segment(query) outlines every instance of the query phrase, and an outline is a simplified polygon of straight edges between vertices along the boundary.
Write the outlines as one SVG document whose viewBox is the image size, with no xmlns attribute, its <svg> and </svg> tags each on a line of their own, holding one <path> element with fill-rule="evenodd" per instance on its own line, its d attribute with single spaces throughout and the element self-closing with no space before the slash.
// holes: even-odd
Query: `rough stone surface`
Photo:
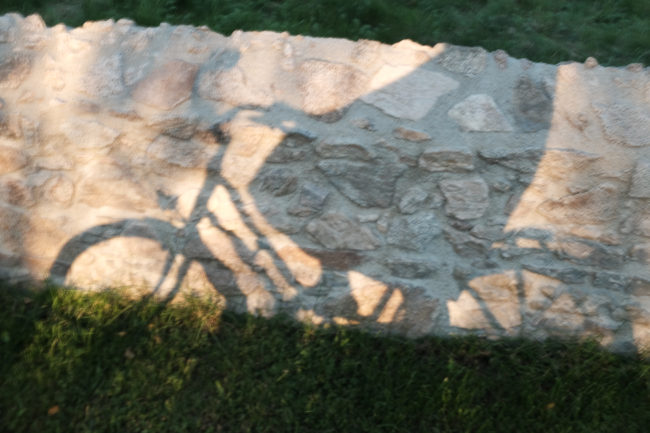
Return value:
<svg viewBox="0 0 650 433">
<path fill-rule="evenodd" d="M 423 118 L 435 104 L 438 98 L 456 89 L 459 85 L 457 81 L 442 74 L 412 67 L 384 65 L 371 80 L 369 92 L 361 97 L 364 102 L 374 105 L 389 115 L 400 119 L 415 120 Z"/>
<path fill-rule="evenodd" d="M 373 250 L 379 246 L 379 241 L 368 229 L 360 225 L 354 221 L 339 213 L 329 213 L 321 218 L 313 221 L 308 224 L 306 229 L 309 234 L 321 244 L 327 248 L 337 250 Z"/>
<path fill-rule="evenodd" d="M 440 181 L 440 187 L 444 195 L 446 202 L 445 210 L 450 215 L 461 220 L 468 220 L 480 218 L 485 212 L 489 205 L 488 194 L 489 188 L 483 179 L 479 177 L 469 177 L 471 178 L 457 180 L 449 179 Z"/>
<path fill-rule="evenodd" d="M 638 161 L 633 176 L 631 189 L 629 193 L 631 197 L 640 198 L 650 198 L 650 160 L 641 160 L 643 161 Z"/>
<path fill-rule="evenodd" d="M 543 83 L 535 83 L 527 76 L 522 76 L 518 80 L 515 86 L 513 100 L 513 106 L 516 120 L 520 128 L 526 132 L 535 132 L 549 127 L 553 110 L 553 100 L 547 92 Z"/>
<path fill-rule="evenodd" d="M 402 174 L 404 168 L 393 164 L 382 164 L 382 170 L 377 170 L 376 164 L 371 164 L 327 160 L 318 163 L 318 167 L 327 177 L 330 182 L 344 195 L 357 204 L 363 207 L 387 207 L 391 204 L 397 178 Z"/>
<path fill-rule="evenodd" d="M 401 213 L 406 214 L 412 214 L 419 210 L 425 202 L 429 196 L 428 192 L 420 187 L 415 186 L 408 189 L 401 198 L 399 202 L 398 207 Z"/>
<path fill-rule="evenodd" d="M 439 264 L 433 261 L 417 260 L 405 258 L 398 258 L 398 259 L 387 261 L 385 264 L 393 275 L 400 278 L 413 279 L 420 279 L 429 277 L 436 273 L 437 269 L 439 268 Z"/>
<path fill-rule="evenodd" d="M 15 54 L 3 58 L 0 62 L 0 89 L 15 89 L 19 87 L 31 71 L 31 58 L 24 54 Z"/>
<path fill-rule="evenodd" d="M 191 96 L 198 67 L 192 64 L 179 60 L 174 60 L 166 63 L 154 70 L 145 78 L 138 83 L 133 92 L 133 100 L 161 109 L 169 110 L 189 99 Z"/>
<path fill-rule="evenodd" d="M 366 146 L 354 138 L 349 139 L 343 138 L 335 138 L 337 139 L 325 140 L 320 142 L 316 145 L 315 149 L 319 156 L 326 158 L 335 158 L 366 161 L 372 159 L 373 157 L 372 153 L 368 150 Z"/>
<path fill-rule="evenodd" d="M 617 197 L 619 196 L 618 192 L 614 186 L 610 184 L 603 184 L 584 192 L 568 195 L 555 200 L 551 199 L 545 201 L 539 206 L 538 211 L 544 215 L 550 220 L 557 223 L 561 223 L 569 221 L 579 224 L 602 223 L 609 221 L 616 218 L 618 209 Z"/>
<path fill-rule="evenodd" d="M 485 68 L 487 60 L 487 53 L 483 48 L 475 47 L 449 46 L 448 44 L 437 59 L 439 64 L 449 71 L 459 73 L 470 77 L 474 77 L 481 73 Z"/>
<path fill-rule="evenodd" d="M 320 116 L 327 122 L 339 120 L 348 106 L 356 100 L 364 91 L 366 87 L 367 79 L 363 73 L 355 68 L 346 65 L 316 60 L 309 60 L 300 65 L 301 78 L 302 108 L 305 113 L 316 116 Z"/>
<path fill-rule="evenodd" d="M 423 152 L 418 161 L 418 166 L 432 172 L 465 172 L 474 170 L 473 158 L 473 154 L 467 150 L 445 149 L 434 148 Z"/>
<path fill-rule="evenodd" d="M 513 149 L 496 147 L 494 148 L 482 149 L 478 151 L 479 157 L 491 163 L 496 163 L 523 173 L 535 173 L 539 162 L 544 152 L 537 149 Z"/>
<path fill-rule="evenodd" d="M 650 259 L 649 78 L 641 66 L 606 68 L 593 61 L 547 65 L 509 58 L 508 53 L 440 44 L 430 48 L 407 40 L 389 46 L 377 42 L 314 38 L 269 32 L 235 32 L 228 37 L 186 25 L 144 29 L 127 20 L 87 23 L 82 29 L 48 28 L 40 17 L 0 16 L 0 224 L 0 277 L 20 282 L 50 277 L 56 282 L 97 289 L 112 285 L 156 289 L 159 295 L 201 294 L 234 310 L 266 315 L 282 312 L 319 324 L 341 324 L 409 336 L 452 333 L 543 338 L 554 336 L 594 337 L 611 350 L 637 350 L 650 345 Z"/>
<path fill-rule="evenodd" d="M 393 129 L 393 135 L 397 138 L 409 141 L 416 142 L 421 142 L 426 141 L 431 139 L 430 135 L 425 132 L 413 129 L 401 127 Z"/>
<path fill-rule="evenodd" d="M 26 166 L 28 161 L 26 154 L 20 150 L 16 148 L 7 146 L 0 146 L 0 174 L 4 174 L 13 172 L 18 170 Z"/>
<path fill-rule="evenodd" d="M 618 104 L 612 104 L 604 105 L 596 103 L 593 108 L 600 118 L 603 131 L 607 138 L 612 142 L 616 144 L 632 147 L 642 147 L 650 145 L 650 110 L 647 106 L 643 107 L 638 107 L 630 105 Z"/>
<path fill-rule="evenodd" d="M 288 210 L 288 214 L 304 217 L 320 213 L 323 209 L 327 198 L 329 194 L 329 190 L 313 183 L 306 183 L 302 188 L 299 194 L 297 204 Z"/>
<path fill-rule="evenodd" d="M 492 97 L 486 94 L 475 94 L 468 97 L 451 108 L 448 113 L 449 117 L 456 121 L 462 130 L 473 132 L 510 132 L 513 130 L 505 117 L 492 98 Z"/>
<path fill-rule="evenodd" d="M 436 218 L 433 214 L 426 212 L 421 212 L 417 214 L 397 217 L 391 221 L 387 235 L 387 242 L 392 245 L 399 246 L 403 248 L 418 251 L 425 251 L 431 246 L 432 240 L 441 233 L 441 228 Z"/>
</svg>

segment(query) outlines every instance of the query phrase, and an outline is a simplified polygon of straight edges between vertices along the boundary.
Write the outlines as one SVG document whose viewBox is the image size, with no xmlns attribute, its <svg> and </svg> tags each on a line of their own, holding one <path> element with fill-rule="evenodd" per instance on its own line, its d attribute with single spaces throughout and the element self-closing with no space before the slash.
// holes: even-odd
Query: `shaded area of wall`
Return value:
<svg viewBox="0 0 650 433">
<path fill-rule="evenodd" d="M 0 267 L 2 276 L 13 280 L 46 278 L 87 289 L 129 285 L 171 299 L 183 291 L 201 292 L 235 309 L 268 314 L 283 312 L 318 323 L 333 322 L 409 335 L 472 333 L 491 336 L 524 335 L 539 338 L 555 335 L 595 336 L 614 350 L 635 350 L 650 343 L 650 78 L 648 68 L 602 68 L 593 63 L 548 65 L 513 59 L 502 52 L 440 44 L 429 48 L 406 40 L 391 46 L 369 41 L 311 38 L 270 32 L 234 33 L 229 37 L 191 26 L 140 28 L 127 20 L 88 23 L 80 28 L 46 27 L 38 16 L 0 16 Z"/>
</svg>

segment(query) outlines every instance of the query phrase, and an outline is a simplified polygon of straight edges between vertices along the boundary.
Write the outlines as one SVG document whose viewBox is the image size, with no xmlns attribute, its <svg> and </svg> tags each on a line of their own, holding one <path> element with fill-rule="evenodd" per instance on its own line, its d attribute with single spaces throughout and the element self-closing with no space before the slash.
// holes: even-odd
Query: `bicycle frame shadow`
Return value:
<svg viewBox="0 0 650 433">
<path fill-rule="evenodd" d="M 143 186 L 155 189 L 162 210 L 182 217 L 136 217 L 92 227 L 67 240 L 48 271 L 53 281 L 76 285 L 72 273 L 93 263 L 80 260 L 94 249 L 120 238 L 146 240 L 156 251 L 155 277 L 146 283 L 166 302 L 173 300 L 188 281 L 204 281 L 231 309 L 270 314 L 281 312 L 318 323 L 333 322 L 416 336 L 439 332 L 474 332 L 497 336 L 533 334 L 540 325 L 570 334 L 584 330 L 585 320 L 592 320 L 593 335 L 606 335 L 610 344 L 634 331 L 594 319 L 594 310 L 625 296 L 598 289 L 602 300 L 594 307 L 574 300 L 575 285 L 590 288 L 598 265 L 616 271 L 626 266 L 608 232 L 622 217 L 610 208 L 617 206 L 626 184 L 614 171 L 629 170 L 634 155 L 628 150 L 609 168 L 590 146 L 602 134 L 596 105 L 612 101 L 591 101 L 589 86 L 575 87 L 591 73 L 576 64 L 558 67 L 565 77 L 549 75 L 550 66 L 520 64 L 505 76 L 519 75 L 508 95 L 494 95 L 499 105 L 512 103 L 516 111 L 504 114 L 481 98 L 488 74 L 462 75 L 463 62 L 452 59 L 471 52 L 445 46 L 405 50 L 403 64 L 369 75 L 325 60 L 303 60 L 307 72 L 316 77 L 302 83 L 302 102 L 260 68 L 251 73 L 256 60 L 250 50 L 220 52 L 199 73 L 187 111 L 200 108 L 201 118 L 188 133 L 160 141 L 147 170 L 197 170 L 185 165 L 184 156 L 195 162 L 191 143 L 207 143 L 212 154 L 200 163 L 206 173 L 199 187 L 190 188 L 194 201 L 174 192 L 169 179 Z M 494 123 L 506 122 L 491 131 L 473 127 L 468 113 L 485 103 Z M 436 140 L 461 140 L 435 156 L 445 161 L 423 161 L 423 154 L 436 147 Z M 422 143 L 395 132 L 400 125 L 434 134 Z M 439 79 L 428 103 L 415 92 L 425 79 Z M 218 79 L 210 90 L 199 81 L 212 73 L 232 80 L 232 90 Z M 237 83 L 269 82 L 281 87 L 272 91 L 261 84 L 243 88 Z M 334 136 L 362 136 L 361 141 L 335 143 Z M 549 266 L 560 259 L 574 264 L 565 276 L 562 267 Z M 401 209 L 405 196 L 415 202 L 414 209 Z M 492 73 L 500 67 L 484 53 Z M 341 210 L 357 213 L 357 222 L 342 214 Z M 470 162 L 459 160 L 467 149 L 471 153 Z M 464 86 L 441 83 L 452 77 Z M 486 140 L 503 142 L 495 149 Z M 122 158 L 117 148 L 109 157 Z M 216 101 L 207 105 L 199 96 Z M 637 98 L 630 91 L 622 98 Z M 610 199 L 608 207 L 596 204 Z M 321 104 L 318 97 L 332 98 Z"/>
</svg>

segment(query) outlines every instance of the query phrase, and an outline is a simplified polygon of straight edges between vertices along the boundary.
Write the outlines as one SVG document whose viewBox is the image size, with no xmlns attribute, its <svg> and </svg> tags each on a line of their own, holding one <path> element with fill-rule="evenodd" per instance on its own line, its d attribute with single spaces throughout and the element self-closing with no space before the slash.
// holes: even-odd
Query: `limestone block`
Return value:
<svg viewBox="0 0 650 433">
<path fill-rule="evenodd" d="M 28 162 L 28 158 L 26 154 L 19 149 L 15 148 L 11 146 L 0 145 L 0 174 L 4 174 L 14 172 L 21 169 L 26 166 Z"/>
<path fill-rule="evenodd" d="M 391 204 L 397 178 L 402 174 L 405 168 L 399 165 L 386 163 L 381 165 L 381 170 L 377 170 L 377 164 L 372 164 L 334 160 L 325 160 L 318 163 L 317 167 L 342 194 L 360 206 L 365 207 L 379 207 L 386 208 Z"/>
<path fill-rule="evenodd" d="M 136 84 L 132 96 L 135 101 L 143 103 L 159 109 L 169 110 L 184 102 L 190 98 L 192 94 L 195 78 L 198 70 L 198 66 L 181 60 L 171 60 L 155 69 L 146 77 Z"/>
<path fill-rule="evenodd" d="M 645 160 L 641 160 L 637 162 L 632 180 L 632 185 L 629 193 L 631 197 L 642 198 L 650 198 L 650 161 Z"/>
<path fill-rule="evenodd" d="M 493 316 L 497 323 L 491 326 L 499 326 L 508 332 L 522 324 L 522 318 L 520 310 L 520 300 L 518 296 L 518 281 L 513 271 L 509 271 L 504 273 L 475 278 L 469 282 L 469 286 L 474 290 L 480 299 L 485 303 L 489 315 Z"/>
<path fill-rule="evenodd" d="M 451 300 L 447 301 L 447 309 L 449 313 L 449 326 L 467 329 L 478 329 L 485 330 L 493 327 L 479 303 L 468 290 L 463 290 L 456 301 Z"/>
<path fill-rule="evenodd" d="M 209 152 L 202 144 L 192 141 L 178 140 L 168 136 L 161 135 L 148 145 L 146 152 L 148 156 L 159 160 L 169 164 L 185 168 L 193 168 L 206 167 L 209 161 Z"/>
<path fill-rule="evenodd" d="M 409 128 L 400 127 L 393 129 L 393 136 L 397 138 L 414 142 L 420 142 L 427 141 L 431 139 L 430 135 L 425 132 Z"/>
<path fill-rule="evenodd" d="M 373 159 L 374 156 L 371 150 L 358 139 L 353 137 L 348 138 L 342 137 L 327 139 L 321 141 L 315 146 L 315 150 L 318 155 L 323 158 L 327 158 L 344 159 L 366 161 Z"/>
<path fill-rule="evenodd" d="M 538 169 L 539 162 L 544 154 L 544 151 L 532 148 L 517 149 L 494 147 L 480 149 L 478 152 L 479 157 L 489 162 L 499 164 L 522 173 L 535 173 Z"/>
<path fill-rule="evenodd" d="M 383 65 L 371 80 L 369 91 L 360 98 L 365 102 L 375 106 L 387 114 L 400 119 L 417 120 L 423 118 L 435 104 L 438 98 L 457 89 L 459 85 L 457 81 L 442 74 L 419 68 L 404 66 Z"/>
<path fill-rule="evenodd" d="M 402 196 L 398 204 L 398 207 L 401 213 L 406 214 L 412 214 L 419 210 L 425 202 L 429 197 L 429 193 L 421 187 L 417 186 L 413 186 L 406 191 Z"/>
<path fill-rule="evenodd" d="M 293 172 L 284 168 L 273 168 L 263 172 L 260 176 L 260 189 L 263 191 L 268 191 L 275 196 L 282 196 L 293 193 L 297 188 L 297 177 L 293 175 Z"/>
<path fill-rule="evenodd" d="M 451 108 L 448 113 L 449 117 L 456 121 L 462 130 L 472 132 L 510 132 L 514 130 L 510 125 L 501 111 L 497 106 L 492 97 L 486 94 L 475 94 L 468 97 Z"/>
<path fill-rule="evenodd" d="M 462 257 L 471 258 L 484 258 L 488 250 L 489 244 L 485 241 L 474 237 L 464 232 L 452 229 L 453 228 L 445 228 L 444 231 L 445 238 L 452 246 L 456 254 Z"/>
<path fill-rule="evenodd" d="M 72 119 L 63 123 L 60 127 L 61 131 L 76 148 L 96 150 L 108 147 L 113 144 L 120 134 L 120 132 L 95 120 Z"/>
<path fill-rule="evenodd" d="M 445 44 L 444 50 L 436 59 L 439 64 L 449 71 L 459 73 L 470 77 L 474 77 L 481 73 L 485 68 L 487 61 L 487 53 L 483 48 L 477 47 L 466 47 L 449 45 Z"/>
<path fill-rule="evenodd" d="M 620 194 L 616 186 L 612 184 L 606 183 L 597 186 L 586 191 L 568 195 L 557 199 L 549 199 L 540 204 L 537 210 L 551 221 L 557 223 L 564 224 L 568 223 L 579 224 L 594 224 L 605 223 L 612 220 L 617 217 L 619 208 L 617 200 Z"/>
<path fill-rule="evenodd" d="M 82 91 L 92 97 L 105 97 L 118 94 L 124 91 L 125 88 L 123 78 L 123 62 L 121 53 L 98 59 L 96 63 L 92 65 L 88 72 L 84 76 L 82 80 Z"/>
<path fill-rule="evenodd" d="M 423 152 L 418 161 L 418 166 L 432 172 L 465 172 L 474 170 L 473 157 L 473 153 L 464 149 L 438 148 L 433 148 Z"/>
<path fill-rule="evenodd" d="M 340 213 L 331 212 L 320 218 L 312 221 L 306 227 L 307 232 L 322 245 L 329 249 L 340 250 L 371 250 L 375 249 L 379 246 L 380 242 L 370 230 Z"/>
<path fill-rule="evenodd" d="M 488 186 L 482 178 L 474 176 L 466 179 L 448 179 L 440 181 L 440 186 L 446 201 L 445 209 L 448 214 L 460 220 L 470 220 L 480 218 L 485 212 L 489 206 L 488 191 Z"/>
<path fill-rule="evenodd" d="M 318 117 L 327 122 L 332 122 L 340 119 L 347 108 L 365 92 L 368 79 L 361 71 L 347 65 L 316 60 L 308 60 L 301 64 L 299 68 L 301 94 L 303 99 L 302 110 L 306 113 Z"/>
<path fill-rule="evenodd" d="M 198 79 L 197 89 L 198 93 L 202 98 L 219 101 L 223 101 L 232 105 L 237 106 L 269 107 L 273 102 L 273 98 L 268 91 L 255 84 L 255 82 L 248 79 L 243 71 L 238 67 L 234 67 L 228 70 L 208 70 L 201 73 Z"/>
<path fill-rule="evenodd" d="M 534 82 L 527 76 L 523 76 L 518 79 L 514 89 L 513 104 L 515 118 L 519 127 L 525 132 L 533 132 L 549 128 L 553 110 L 553 102 L 551 97 L 547 92 L 543 83 L 538 82 Z"/>
<path fill-rule="evenodd" d="M 25 54 L 16 53 L 2 58 L 0 61 L 0 89 L 17 89 L 27 77 L 31 71 L 31 57 Z"/>
<path fill-rule="evenodd" d="M 613 143 L 625 146 L 633 147 L 642 147 L 650 145 L 650 108 L 641 106 L 641 107 L 622 103 L 605 105 L 596 103 L 591 106 L 601 120 L 602 129 L 607 139 Z"/>
<path fill-rule="evenodd" d="M 650 243 L 644 243 L 635 245 L 631 248 L 629 253 L 630 257 L 639 262 L 646 264 L 650 264 Z"/>
<path fill-rule="evenodd" d="M 304 217 L 320 213 L 323 209 L 327 198 L 330 193 L 328 189 L 316 184 L 308 182 L 303 185 L 298 196 L 298 200 L 297 204 L 288 210 L 288 214 Z"/>
<path fill-rule="evenodd" d="M 426 278 L 434 275 L 440 266 L 435 260 L 412 259 L 405 257 L 403 258 L 397 258 L 386 261 L 385 265 L 390 271 L 392 275 L 400 278 L 415 279 Z"/>
<path fill-rule="evenodd" d="M 34 204 L 34 199 L 31 188 L 26 184 L 24 180 L 19 177 L 3 177 L 0 181 L 0 201 L 12 205 L 26 208 Z"/>
<path fill-rule="evenodd" d="M 433 241 L 441 232 L 441 228 L 436 216 L 429 212 L 423 211 L 416 214 L 396 217 L 391 220 L 388 230 L 387 237 L 387 242 L 392 245 L 411 250 L 423 252 L 429 249 Z"/>
</svg>

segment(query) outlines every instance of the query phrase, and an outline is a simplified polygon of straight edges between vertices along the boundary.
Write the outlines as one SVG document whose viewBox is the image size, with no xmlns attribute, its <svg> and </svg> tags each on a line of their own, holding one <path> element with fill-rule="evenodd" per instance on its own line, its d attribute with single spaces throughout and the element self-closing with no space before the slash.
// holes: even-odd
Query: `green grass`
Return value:
<svg viewBox="0 0 650 433">
<path fill-rule="evenodd" d="M 534 61 L 553 63 L 570 60 L 581 61 L 592 55 L 605 65 L 622 65 L 639 62 L 650 65 L 650 2 L 646 0 L 461 0 L 322 0 L 315 1 L 295 0 L 74 0 L 55 1 L 41 0 L 2 0 L 0 12 L 19 11 L 24 14 L 39 12 L 50 26 L 62 21 L 71 26 L 77 26 L 88 20 L 129 17 L 142 25 L 155 26 L 162 21 L 199 25 L 204 24 L 221 33 L 229 34 L 235 29 L 288 31 L 293 34 L 371 39 L 391 43 L 407 38 L 429 45 L 441 42 L 484 47 L 489 50 L 504 49 L 516 57 L 526 57 Z"/>
<path fill-rule="evenodd" d="M 149 299 L 133 301 L 114 293 L 89 294 L 54 288 L 36 294 L 5 288 L 0 293 L 0 423 L 2 432 L 302 432 L 377 431 L 396 432 L 647 432 L 650 425 L 650 361 L 635 357 L 624 357 L 603 351 L 594 343 L 547 342 L 543 344 L 517 340 L 489 341 L 473 338 L 432 338 L 409 340 L 375 336 L 341 328 L 319 329 L 278 318 L 270 320 L 221 312 L 217 306 L 193 299 L 186 305 L 164 307 Z"/>
</svg>

